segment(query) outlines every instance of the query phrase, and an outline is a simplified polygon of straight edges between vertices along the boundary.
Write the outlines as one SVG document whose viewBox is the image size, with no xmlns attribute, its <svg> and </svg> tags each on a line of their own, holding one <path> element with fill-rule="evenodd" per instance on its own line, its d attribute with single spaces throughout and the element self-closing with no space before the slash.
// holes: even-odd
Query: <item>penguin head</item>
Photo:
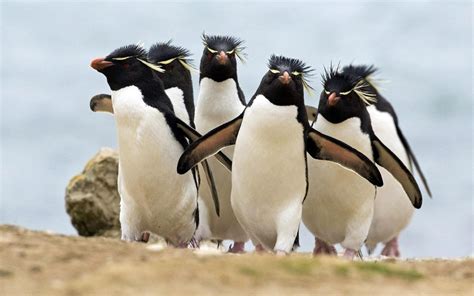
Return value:
<svg viewBox="0 0 474 296">
<path fill-rule="evenodd" d="M 162 72 L 163 70 L 159 67 L 148 62 L 146 58 L 147 53 L 145 49 L 139 45 L 127 45 L 117 49 L 104 58 L 97 58 L 91 61 L 91 67 L 106 76 L 108 84 L 112 90 L 117 90 L 135 84 L 140 81 L 148 79 L 153 79 L 154 75 L 151 69 Z"/>
<path fill-rule="evenodd" d="M 187 49 L 178 46 L 172 45 L 171 41 L 158 43 L 151 46 L 148 52 L 147 58 L 149 62 L 162 68 L 165 72 L 156 72 L 157 76 L 164 82 L 166 88 L 175 86 L 177 85 L 167 85 L 168 82 L 173 83 L 168 80 L 182 78 L 187 78 L 191 84 L 190 72 L 193 68 L 190 57 L 191 55 Z"/>
<path fill-rule="evenodd" d="M 269 70 L 268 71 L 263 78 L 259 87 L 258 93 L 263 95 L 274 104 L 279 105 L 297 105 L 304 104 L 304 89 L 310 90 L 311 88 L 308 83 L 307 78 L 311 76 L 313 70 L 303 62 L 297 59 L 280 56 L 272 55 L 269 60 L 268 65 Z"/>
<path fill-rule="evenodd" d="M 376 94 L 370 89 L 370 85 L 359 75 L 354 75 L 343 71 L 339 71 L 339 67 L 334 67 L 331 65 L 328 71 L 326 68 L 322 78 L 322 82 L 324 89 L 321 93 L 319 107 L 318 106 L 319 113 L 324 115 L 327 118 L 336 117 L 342 120 L 355 116 L 360 116 L 360 114 L 365 108 L 365 106 L 375 102 Z"/>
<path fill-rule="evenodd" d="M 244 47 L 242 46 L 243 41 L 235 37 L 215 35 L 212 36 L 203 34 L 202 38 L 204 46 L 203 53 L 200 64 L 200 70 L 201 78 L 207 77 L 219 82 L 226 80 L 230 78 L 237 79 L 237 64 L 236 57 L 243 61 L 245 54 L 243 53 Z"/>
</svg>

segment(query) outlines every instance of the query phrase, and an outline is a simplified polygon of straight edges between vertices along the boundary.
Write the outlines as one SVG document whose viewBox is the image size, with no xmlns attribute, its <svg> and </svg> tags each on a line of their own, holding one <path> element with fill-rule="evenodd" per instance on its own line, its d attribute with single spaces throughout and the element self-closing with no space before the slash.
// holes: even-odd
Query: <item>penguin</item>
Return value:
<svg viewBox="0 0 474 296">
<path fill-rule="evenodd" d="M 265 250 L 271 250 L 279 254 L 286 254 L 291 251 L 298 232 L 303 204 L 308 188 L 306 151 L 314 158 L 332 161 L 355 171 L 375 185 L 379 186 L 383 184 L 380 173 L 372 161 L 351 147 L 337 140 L 322 134 L 309 126 L 304 101 L 304 86 L 311 69 L 301 61 L 296 59 L 272 55 L 268 63 L 269 71 L 264 75 L 256 92 L 243 112 L 235 118 L 217 127 L 190 145 L 179 159 L 177 171 L 182 175 L 202 160 L 227 146 L 235 144 L 232 167 L 232 183 L 231 204 L 237 219 L 248 234 L 255 246 L 261 245 Z"/>
<path fill-rule="evenodd" d="M 128 45 L 115 50 L 106 57 L 92 60 L 91 67 L 104 75 L 112 91 L 111 100 L 118 138 L 119 158 L 118 188 L 121 199 L 120 218 L 123 240 L 132 241 L 143 241 L 152 232 L 164 237 L 172 245 L 182 247 L 187 245 L 192 239 L 199 222 L 197 198 L 197 183 L 194 172 L 179 176 L 175 171 L 176 163 L 181 154 L 188 145 L 188 139 L 197 138 L 191 128 L 175 115 L 171 101 L 165 92 L 163 83 L 154 72 L 163 72 L 162 68 L 149 62 L 145 48 L 137 45 Z M 216 156 L 230 167 L 230 161 L 223 156 Z"/>
<path fill-rule="evenodd" d="M 196 104 L 196 111 L 195 122 L 197 131 L 203 134 L 241 114 L 245 107 L 245 98 L 239 84 L 237 73 L 237 59 L 243 61 L 245 56 L 244 52 L 243 41 L 235 37 L 203 34 L 202 39 L 204 47 L 200 63 L 199 94 Z M 219 217 L 212 209 L 212 200 L 209 195 L 209 190 L 204 189 L 209 185 L 204 181 L 199 201 L 199 206 L 201 210 L 201 223 L 195 235 L 198 240 L 230 240 L 234 243 L 229 247 L 229 252 L 236 253 L 244 252 L 245 242 L 248 241 L 248 236 L 236 219 L 230 203 L 231 187 L 231 174 L 213 159 L 209 159 L 209 164 L 214 174 L 219 197 L 221 215 Z M 233 148 L 227 148 L 222 151 L 232 160 Z"/>
<path fill-rule="evenodd" d="M 147 61 L 158 66 L 164 71 L 155 71 L 154 73 L 163 83 L 166 94 L 170 99 L 173 106 L 173 111 L 178 118 L 187 123 L 193 128 L 195 128 L 194 121 L 194 103 L 191 72 L 193 68 L 190 57 L 191 55 L 189 51 L 183 47 L 171 44 L 171 40 L 166 42 L 158 42 L 151 46 L 148 52 L 147 57 Z M 211 196 L 216 215 L 220 215 L 218 195 L 213 174 L 207 161 L 202 163 L 202 168 L 207 181 L 206 184 L 212 184 L 203 189 L 209 189 L 208 195 Z M 90 102 L 90 107 L 93 112 L 102 112 L 113 113 L 113 107 L 111 101 L 111 96 L 106 94 L 101 94 L 93 97 Z M 187 131 L 200 136 L 200 134 L 196 133 L 191 129 L 187 129 Z M 200 190 L 201 195 L 203 190 Z"/>
<path fill-rule="evenodd" d="M 344 257 L 352 259 L 360 249 L 367 237 L 373 216 L 377 189 L 359 176 L 332 163 L 315 160 L 309 160 L 309 179 L 311 180 L 307 199 L 304 205 L 302 219 L 304 224 L 316 238 L 314 254 L 324 253 L 331 254 L 337 254 L 333 245 L 339 243 L 345 248 Z M 317 118 L 313 126 L 317 130 L 346 143 L 361 152 L 368 158 L 387 170 L 401 185 L 412 205 L 416 208 L 421 208 L 422 198 L 418 185 L 409 170 L 403 163 L 375 134 L 372 128 L 370 116 L 366 108 L 367 102 L 375 101 L 376 97 L 367 87 L 365 83 L 346 74 L 331 66 L 329 70 L 323 75 L 323 83 L 324 89 L 320 96 Z"/>
<path fill-rule="evenodd" d="M 407 227 L 412 217 L 414 210 L 401 185 L 384 168 L 380 168 L 384 181 L 384 186 L 378 190 L 375 202 L 374 216 L 369 231 L 366 244 L 369 254 L 373 252 L 378 243 L 383 243 L 385 246 L 380 255 L 399 257 L 400 253 L 398 247 L 398 237 L 401 231 Z M 398 117 L 393 107 L 387 99 L 381 95 L 375 86 L 371 78 L 377 70 L 374 66 L 362 65 L 349 65 L 342 68 L 342 73 L 357 79 L 363 80 L 367 85 L 366 87 L 375 95 L 374 100 L 368 101 L 367 109 L 371 119 L 373 129 L 376 136 L 385 143 L 388 148 L 413 172 L 413 164 L 416 169 L 427 193 L 431 198 L 431 192 L 426 179 L 411 148 L 398 123 Z"/>
</svg>

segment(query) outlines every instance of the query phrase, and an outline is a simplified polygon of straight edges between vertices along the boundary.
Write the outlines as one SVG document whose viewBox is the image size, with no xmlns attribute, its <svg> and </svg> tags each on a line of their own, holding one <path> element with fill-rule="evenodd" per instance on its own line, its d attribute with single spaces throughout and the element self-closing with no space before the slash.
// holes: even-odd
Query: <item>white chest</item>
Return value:
<svg viewBox="0 0 474 296">
<path fill-rule="evenodd" d="M 136 86 L 130 86 L 116 91 L 112 91 L 112 101 L 114 109 L 114 117 L 116 121 L 121 172 L 129 190 L 134 190 L 130 187 L 137 186 L 136 191 L 145 190 L 148 185 L 152 191 L 156 187 L 152 181 L 161 175 L 168 175 L 171 177 L 177 174 L 173 170 L 176 164 L 178 158 L 183 149 L 172 133 L 163 114 L 158 110 L 149 106 L 143 101 L 141 92 Z M 175 174 L 166 173 L 167 169 Z M 137 187 L 146 186 L 142 188 Z"/>
<path fill-rule="evenodd" d="M 297 112 L 296 106 L 278 106 L 271 104 L 264 96 L 258 95 L 251 107 L 247 108 L 237 140 L 234 153 L 233 168 L 233 186 L 237 186 L 241 192 L 248 196 L 242 199 L 255 197 L 254 201 L 268 202 L 267 198 L 276 202 L 280 199 L 293 199 L 297 196 L 302 199 L 306 188 L 306 178 L 305 174 L 306 166 L 304 155 L 305 149 L 302 124 L 296 120 Z"/>
<path fill-rule="evenodd" d="M 238 94 L 237 85 L 233 79 L 228 79 L 220 83 L 208 78 L 203 78 L 200 83 L 200 89 L 198 99 L 196 106 L 195 122 L 197 128 L 201 133 L 205 133 L 219 125 L 220 125 L 238 116 L 243 111 L 244 107 L 239 98 Z"/>
<path fill-rule="evenodd" d="M 353 117 L 346 120 L 342 122 L 335 124 L 330 122 L 320 115 L 317 120 L 314 126 L 315 129 L 325 134 L 342 141 L 354 148 L 362 153 L 370 159 L 373 160 L 373 157 L 371 145 L 370 136 L 366 134 L 361 131 L 361 120 L 357 117 Z"/>
</svg>

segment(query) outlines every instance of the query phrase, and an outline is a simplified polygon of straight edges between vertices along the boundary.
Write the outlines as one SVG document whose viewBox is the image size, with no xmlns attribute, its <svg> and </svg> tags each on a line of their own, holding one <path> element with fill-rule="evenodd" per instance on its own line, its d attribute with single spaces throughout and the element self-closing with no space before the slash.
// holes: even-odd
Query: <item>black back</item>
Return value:
<svg viewBox="0 0 474 296">
<path fill-rule="evenodd" d="M 217 82 L 221 82 L 231 78 L 235 81 L 240 101 L 245 105 L 245 98 L 238 81 L 237 70 L 237 62 L 236 57 L 243 59 L 243 40 L 231 36 L 209 35 L 203 34 L 202 37 L 204 48 L 200 63 L 200 81 L 204 78 L 209 78 Z M 222 65 L 218 63 L 217 57 L 221 52 L 224 52 L 229 59 L 229 63 Z"/>
</svg>

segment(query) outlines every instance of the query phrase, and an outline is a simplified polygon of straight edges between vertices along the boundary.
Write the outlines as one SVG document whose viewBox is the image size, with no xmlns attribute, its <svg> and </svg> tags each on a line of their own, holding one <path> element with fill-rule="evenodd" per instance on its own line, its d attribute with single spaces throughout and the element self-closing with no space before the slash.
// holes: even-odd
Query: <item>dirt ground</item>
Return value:
<svg viewBox="0 0 474 296">
<path fill-rule="evenodd" d="M 0 229 L 0 295 L 165 295 L 216 295 L 242 295 L 351 294 L 415 295 L 426 294 L 453 295 L 474 295 L 474 259 L 446 260 L 385 260 L 381 261 L 349 262 L 339 258 L 322 257 L 314 258 L 309 254 L 299 253 L 284 257 L 277 257 L 271 254 L 253 254 L 235 255 L 210 252 L 167 248 L 158 251 L 156 245 L 123 242 L 115 239 L 67 236 L 27 230 L 14 226 L 2 225 Z"/>
</svg>

